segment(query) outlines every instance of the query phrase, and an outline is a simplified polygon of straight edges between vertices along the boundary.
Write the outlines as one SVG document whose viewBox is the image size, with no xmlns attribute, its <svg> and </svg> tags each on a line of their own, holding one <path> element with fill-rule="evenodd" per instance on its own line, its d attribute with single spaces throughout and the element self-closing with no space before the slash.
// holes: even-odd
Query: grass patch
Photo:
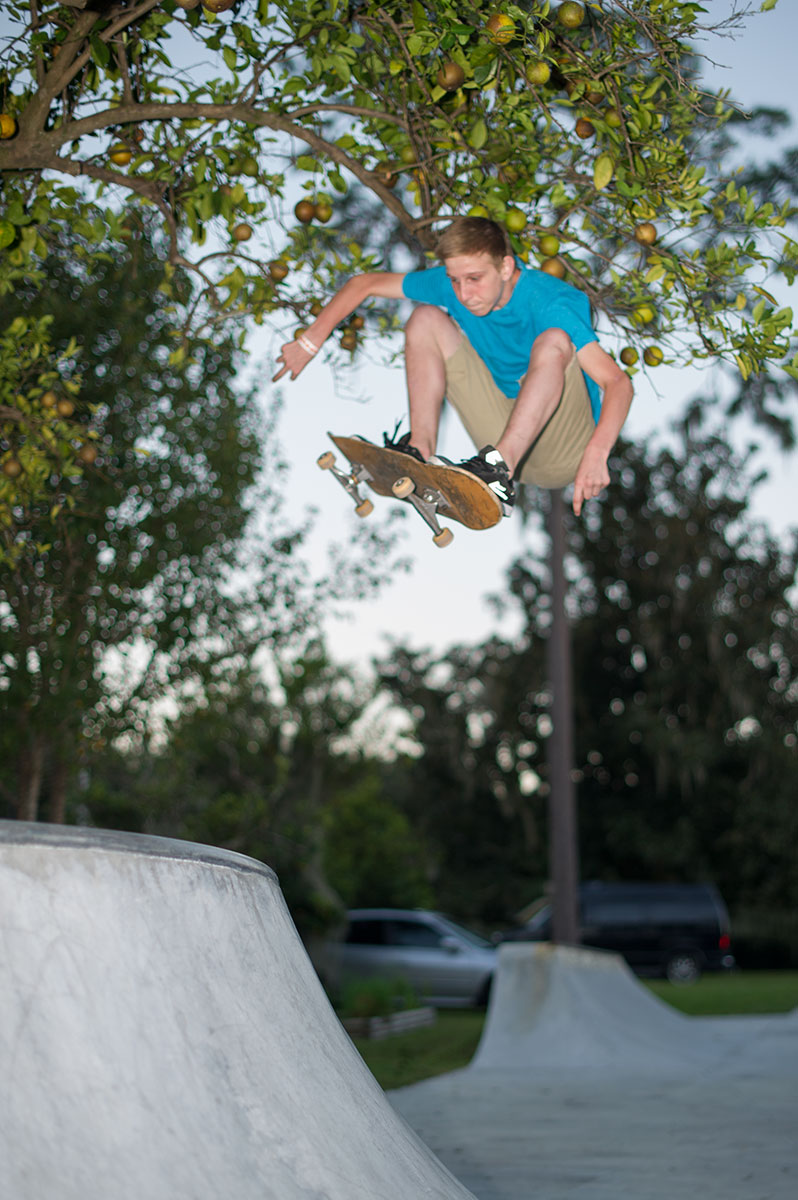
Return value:
<svg viewBox="0 0 798 1200">
<path fill-rule="evenodd" d="M 660 980 L 645 980 L 647 986 L 659 997 L 683 1013 L 697 1016 L 783 1013 L 798 1007 L 798 972 L 760 971 L 706 974 L 695 985 L 679 986 Z"/>
<path fill-rule="evenodd" d="M 467 1066 L 474 1054 L 482 1031 L 485 1015 L 481 1010 L 456 1011 L 439 1011 L 436 1025 L 377 1041 L 355 1038 L 355 1045 L 378 1082 L 386 1090 L 405 1086 L 427 1078 Z M 786 1012 L 798 1006 L 798 972 L 777 972 L 763 971 L 708 974 L 691 986 L 680 986 L 657 980 L 642 981 L 659 997 L 686 1014 L 699 1016 L 764 1014 Z"/>
<path fill-rule="evenodd" d="M 404 1086 L 466 1066 L 473 1056 L 481 1034 L 485 1015 L 481 1010 L 439 1011 L 435 1025 L 376 1041 L 358 1038 L 354 1039 L 356 1047 L 374 1076 L 385 1090 Z"/>
</svg>

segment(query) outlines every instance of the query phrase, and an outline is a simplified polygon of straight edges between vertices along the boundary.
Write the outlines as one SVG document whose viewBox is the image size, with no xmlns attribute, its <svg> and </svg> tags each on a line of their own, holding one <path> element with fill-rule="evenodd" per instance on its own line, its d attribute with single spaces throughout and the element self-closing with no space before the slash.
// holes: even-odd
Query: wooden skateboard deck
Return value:
<svg viewBox="0 0 798 1200">
<path fill-rule="evenodd" d="M 433 530 L 435 543 L 440 546 L 448 545 L 454 535 L 438 523 L 438 516 L 458 522 L 472 529 L 487 529 L 498 523 L 503 515 L 501 503 L 490 487 L 476 476 L 458 467 L 419 462 L 411 456 L 387 447 L 382 447 L 358 437 L 343 437 L 329 433 L 331 440 L 347 459 L 351 469 L 343 470 L 337 466 L 332 452 L 321 455 L 317 462 L 320 467 L 330 470 L 355 501 L 357 514 L 365 517 L 373 508 L 371 502 L 361 496 L 360 485 L 365 484 L 378 495 L 404 500 L 414 507 Z"/>
</svg>

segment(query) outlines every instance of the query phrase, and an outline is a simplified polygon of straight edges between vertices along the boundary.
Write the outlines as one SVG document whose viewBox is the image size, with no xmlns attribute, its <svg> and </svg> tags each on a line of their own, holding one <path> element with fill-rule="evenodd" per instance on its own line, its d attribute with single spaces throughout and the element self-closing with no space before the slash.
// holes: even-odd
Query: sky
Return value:
<svg viewBox="0 0 798 1200">
<path fill-rule="evenodd" d="M 444 550 L 433 546 L 427 526 L 410 511 L 404 525 L 402 551 L 413 559 L 411 570 L 388 583 L 375 599 L 351 606 L 345 615 L 326 624 L 329 651 L 337 661 L 367 667 L 371 658 L 386 655 L 392 638 L 439 654 L 456 642 L 477 643 L 497 631 L 511 636 L 515 628 L 510 617 L 501 625 L 486 597 L 504 591 L 506 568 L 524 549 L 529 533 L 516 515 L 489 531 L 473 532 L 454 524 L 455 540 Z M 357 434 L 379 441 L 406 409 L 402 368 L 364 363 L 357 368 L 349 391 L 360 398 L 343 397 L 321 355 L 295 381 L 282 387 L 284 406 L 279 433 L 283 451 L 290 466 L 289 492 L 299 510 L 311 505 L 320 509 L 310 551 L 315 570 L 324 572 L 328 543 L 343 540 L 358 520 L 344 491 L 314 464 L 319 454 L 330 447 L 326 433 Z M 715 87 L 728 87 L 743 106 L 761 105 L 784 108 L 798 117 L 794 60 L 798 34 L 798 4 L 793 0 L 781 0 L 774 11 L 752 14 L 741 37 L 707 39 L 704 49 L 717 65 L 707 68 L 706 77 Z M 639 439 L 659 431 L 680 414 L 686 401 L 702 389 L 702 375 L 660 366 L 650 377 L 655 389 L 638 374 L 635 400 L 624 434 Z M 739 438 L 750 435 L 765 446 L 763 460 L 772 476 L 751 507 L 778 535 L 790 527 L 795 509 L 795 456 L 784 455 L 757 430 L 740 428 Z M 456 459 L 474 452 L 454 415 L 444 425 L 439 451 Z M 251 346 L 261 377 L 262 396 L 272 396 L 266 345 Z M 706 0 L 707 21 L 721 19 L 732 10 L 730 0 Z M 376 500 L 375 515 L 392 502 Z M 797 120 L 791 135 L 798 144 Z"/>
</svg>

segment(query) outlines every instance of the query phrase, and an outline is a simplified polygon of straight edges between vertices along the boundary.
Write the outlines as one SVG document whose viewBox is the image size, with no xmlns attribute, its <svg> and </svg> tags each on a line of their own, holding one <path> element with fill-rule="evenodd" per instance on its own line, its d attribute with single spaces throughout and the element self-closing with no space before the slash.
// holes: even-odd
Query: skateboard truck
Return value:
<svg viewBox="0 0 798 1200">
<path fill-rule="evenodd" d="M 427 487 L 419 495 L 413 480 L 408 477 L 401 477 L 392 484 L 393 494 L 399 499 L 408 501 L 419 513 L 433 531 L 433 541 L 440 549 L 452 543 L 454 535 L 449 528 L 441 526 L 437 518 L 437 510 L 443 500 L 442 493 Z M 337 466 L 334 453 L 326 450 L 316 461 L 320 469 L 329 470 L 355 502 L 355 512 L 360 517 L 367 517 L 373 510 L 373 501 L 360 495 L 360 485 L 368 482 L 373 477 L 363 465 L 352 465 L 350 471 L 342 470 Z"/>
<path fill-rule="evenodd" d="M 321 470 L 330 470 L 334 476 L 355 501 L 355 513 L 363 519 L 373 511 L 373 503 L 370 499 L 362 497 L 359 490 L 359 485 L 366 482 L 370 477 L 369 473 L 364 466 L 354 466 L 348 471 L 343 471 L 337 466 L 334 453 L 326 450 L 317 460 L 317 464 Z"/>
<path fill-rule="evenodd" d="M 440 492 L 428 487 L 418 494 L 414 481 L 408 477 L 401 477 L 393 483 L 392 488 L 393 494 L 399 499 L 406 500 L 413 505 L 433 531 L 433 541 L 438 547 L 442 548 L 450 544 L 454 536 L 449 528 L 441 526 L 437 518 L 437 511 L 444 498 Z"/>
</svg>

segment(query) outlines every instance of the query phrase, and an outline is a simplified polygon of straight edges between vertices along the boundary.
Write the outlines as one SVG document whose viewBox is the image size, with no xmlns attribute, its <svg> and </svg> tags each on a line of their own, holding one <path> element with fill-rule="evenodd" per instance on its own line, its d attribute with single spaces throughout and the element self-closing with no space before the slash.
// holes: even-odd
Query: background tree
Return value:
<svg viewBox="0 0 798 1200">
<path fill-rule="evenodd" d="M 798 751 L 798 622 L 790 598 L 798 565 L 798 538 L 780 544 L 748 514 L 755 483 L 746 458 L 735 453 L 722 437 L 703 429 L 696 407 L 672 448 L 620 444 L 614 465 L 622 485 L 612 499 L 569 528 L 567 570 L 574 654 L 576 755 L 583 878 L 713 879 L 738 914 L 760 910 L 773 928 L 786 928 L 798 885 L 792 852 L 796 830 L 792 785 Z M 482 646 L 456 649 L 442 659 L 399 654 L 385 668 L 387 682 L 410 715 L 422 755 L 410 767 L 409 812 L 419 817 L 440 861 L 440 891 L 453 910 L 492 924 L 544 891 L 548 872 L 546 853 L 548 765 L 544 748 L 551 729 L 544 649 L 552 621 L 547 556 L 530 552 L 511 569 L 510 591 L 524 616 L 524 629 L 516 643 L 494 639 Z M 491 863 L 480 880 L 479 863 L 466 863 L 470 846 Z"/>
<path fill-rule="evenodd" d="M 73 487 L 79 480 L 87 458 L 92 456 L 92 447 L 75 437 L 81 432 L 74 420 L 75 400 L 81 385 L 75 371 L 78 348 L 74 337 L 58 355 L 51 346 L 51 317 L 32 318 L 17 314 L 0 334 L 0 569 L 42 550 L 17 523 L 15 511 L 28 510 L 38 503 L 53 499 L 49 480 L 54 471 L 63 482 L 60 500 L 51 510 L 51 519 L 55 521 L 63 507 L 71 508 L 75 501 Z"/>
<path fill-rule="evenodd" d="M 365 751 L 340 766 L 341 785 L 327 800 L 323 811 L 324 833 L 324 865 L 327 878 L 347 907 L 431 907 L 438 903 L 435 882 L 438 874 L 435 857 L 421 829 L 402 801 L 406 798 L 410 764 L 403 758 L 391 763 L 375 757 L 369 746 Z"/>
<path fill-rule="evenodd" d="M 796 533 L 782 545 L 747 515 L 753 481 L 746 463 L 719 436 L 703 432 L 697 406 L 685 420 L 683 449 L 660 451 L 624 448 L 626 487 L 611 508 L 601 508 L 572 538 L 582 569 L 578 604 L 586 619 L 578 622 L 574 648 L 579 660 L 576 729 L 591 729 L 591 740 L 580 738 L 583 843 L 588 873 L 602 864 L 623 876 L 712 877 L 738 905 L 758 903 L 785 911 L 794 906 L 797 881 L 788 847 L 796 830 L 788 783 L 796 764 L 798 704 L 798 623 L 790 596 L 798 564 Z"/>
<path fill-rule="evenodd" d="M 70 478 L 69 457 L 42 482 L 42 493 L 12 507 L 3 535 L 12 550 L 0 572 L 0 701 L 5 762 L 18 764 L 3 775 L 5 808 L 34 820 L 46 772 L 52 818 L 63 816 L 66 780 L 91 745 L 125 731 L 142 734 L 153 701 L 195 686 L 221 663 L 292 634 L 307 620 L 313 593 L 297 555 L 303 532 L 281 521 L 276 461 L 263 470 L 260 422 L 252 398 L 234 389 L 237 354 L 230 338 L 192 345 L 193 366 L 168 366 L 172 342 L 168 319 L 156 300 L 161 267 L 147 230 L 138 230 L 85 273 L 81 238 L 56 245 L 46 263 L 48 286 L 20 285 L 0 301 L 0 321 L 17 306 L 32 314 L 47 312 L 53 349 L 69 357 L 78 327 L 83 345 L 83 383 L 71 419 L 59 418 L 60 436 L 74 456 L 78 445 L 92 448 L 79 479 Z M 255 500 L 259 506 L 259 542 L 246 550 L 243 538 Z"/>
<path fill-rule="evenodd" d="M 369 694 L 344 670 L 331 664 L 321 644 L 313 641 L 303 652 L 278 655 L 278 678 L 269 681 L 251 665 L 222 674 L 166 724 L 158 744 L 138 747 L 134 753 L 100 755 L 85 790 L 73 790 L 73 811 L 84 820 L 223 846 L 265 861 L 276 870 L 295 921 L 305 936 L 312 936 L 340 919 L 345 904 L 356 903 L 360 891 L 384 872 L 383 885 L 406 903 L 409 892 L 428 900 L 407 819 L 379 795 L 379 766 L 354 749 L 352 732 Z"/>
<path fill-rule="evenodd" d="M 432 882 L 439 907 L 488 925 L 502 923 L 534 893 L 546 872 L 546 820 L 530 791 L 536 774 L 523 769 L 538 749 L 537 717 L 528 694 L 544 687 L 545 669 L 542 643 L 538 637 L 524 656 L 498 638 L 482 646 L 455 648 L 442 658 L 396 648 L 389 659 L 381 663 L 380 679 L 409 718 L 421 752 L 417 758 L 408 760 L 393 797 L 431 852 Z"/>
</svg>

